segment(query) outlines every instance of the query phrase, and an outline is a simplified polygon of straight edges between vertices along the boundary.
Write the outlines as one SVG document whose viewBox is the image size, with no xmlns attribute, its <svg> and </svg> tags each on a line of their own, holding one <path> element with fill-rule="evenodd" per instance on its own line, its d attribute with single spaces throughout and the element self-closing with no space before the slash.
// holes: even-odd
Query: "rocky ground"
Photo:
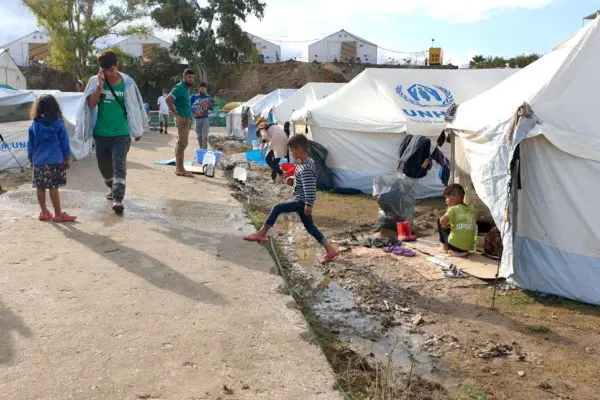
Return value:
<svg viewBox="0 0 600 400">
<path fill-rule="evenodd" d="M 413 258 L 394 256 L 377 249 L 362 247 L 363 238 L 372 236 L 376 220 L 377 204 L 369 196 L 342 196 L 319 192 L 315 215 L 316 224 L 345 251 L 340 260 L 322 268 L 315 261 L 322 254 L 294 216 L 279 221 L 274 234 L 278 239 L 291 287 L 317 329 L 321 330 L 326 354 L 347 388 L 359 398 L 382 399 L 400 398 L 423 399 L 596 399 L 599 387 L 597 365 L 600 360 L 599 308 L 541 294 L 527 292 L 499 282 L 494 310 L 490 308 L 494 284 L 473 278 L 447 279 L 439 268 L 419 254 Z M 288 187 L 268 185 L 267 171 L 254 168 L 259 176 L 244 186 L 239 186 L 237 197 L 247 205 L 256 223 L 260 223 L 273 203 L 292 196 Z M 445 209 L 442 199 L 418 202 L 415 221 L 416 231 L 421 237 L 435 232 L 435 222 Z"/>
</svg>

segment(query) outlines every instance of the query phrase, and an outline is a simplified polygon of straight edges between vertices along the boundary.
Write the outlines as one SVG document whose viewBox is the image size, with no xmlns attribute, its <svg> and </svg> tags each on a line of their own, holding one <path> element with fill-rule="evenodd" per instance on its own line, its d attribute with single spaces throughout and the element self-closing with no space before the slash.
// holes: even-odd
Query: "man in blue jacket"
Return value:
<svg viewBox="0 0 600 400">
<path fill-rule="evenodd" d="M 195 128 L 198 141 L 199 144 L 202 149 L 208 149 L 209 121 L 209 115 L 213 108 L 213 100 L 210 95 L 207 94 L 207 83 L 201 82 L 199 87 L 198 94 L 192 95 L 190 100 L 194 113 L 196 127 Z"/>
</svg>

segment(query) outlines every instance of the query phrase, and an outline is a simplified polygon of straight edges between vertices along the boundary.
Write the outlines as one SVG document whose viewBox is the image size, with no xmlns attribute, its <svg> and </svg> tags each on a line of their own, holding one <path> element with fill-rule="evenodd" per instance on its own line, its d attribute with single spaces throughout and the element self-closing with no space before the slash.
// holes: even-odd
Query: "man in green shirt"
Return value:
<svg viewBox="0 0 600 400">
<path fill-rule="evenodd" d="M 465 190 L 460 184 L 452 184 L 446 188 L 444 194 L 446 199 L 446 203 L 449 207 L 445 215 L 441 217 L 438 223 L 438 227 L 440 238 L 444 251 L 451 256 L 460 257 L 466 257 L 474 247 L 477 232 L 477 228 L 474 209 L 464 204 Z"/>
<path fill-rule="evenodd" d="M 113 201 L 112 209 L 117 213 L 122 213 L 124 209 L 122 202 L 125 194 L 126 180 L 126 166 L 127 156 L 131 143 L 131 132 L 129 120 L 137 115 L 128 115 L 128 111 L 135 113 L 143 112 L 143 110 L 127 109 L 126 86 L 135 85 L 133 80 L 118 71 L 118 61 L 115 53 L 109 50 L 101 53 L 98 57 L 100 68 L 98 75 L 91 78 L 98 81 L 94 92 L 86 99 L 89 109 L 97 109 L 97 116 L 93 131 L 96 149 L 96 155 L 99 169 L 107 185 L 110 189 L 107 199 Z M 137 142 L 141 137 L 142 132 L 133 133 Z"/>
<path fill-rule="evenodd" d="M 184 156 L 188 143 L 193 117 L 192 107 L 190 101 L 190 96 L 189 89 L 194 83 L 195 75 L 192 69 L 186 69 L 183 74 L 182 80 L 174 86 L 166 101 L 175 118 L 178 134 L 177 142 L 175 151 L 176 161 L 176 169 L 175 173 L 177 176 L 192 177 L 191 173 L 185 170 L 184 165 Z"/>
</svg>

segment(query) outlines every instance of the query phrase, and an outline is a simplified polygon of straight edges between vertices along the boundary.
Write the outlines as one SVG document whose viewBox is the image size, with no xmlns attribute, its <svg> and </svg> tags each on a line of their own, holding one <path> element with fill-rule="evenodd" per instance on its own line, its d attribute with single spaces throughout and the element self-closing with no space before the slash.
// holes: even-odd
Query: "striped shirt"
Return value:
<svg viewBox="0 0 600 400">
<path fill-rule="evenodd" d="M 318 174 L 315 162 L 312 158 L 307 158 L 307 159 L 298 163 L 296 167 L 295 175 L 294 194 L 295 200 L 304 203 L 306 206 L 313 207 L 316 200 L 317 178 Z"/>
</svg>

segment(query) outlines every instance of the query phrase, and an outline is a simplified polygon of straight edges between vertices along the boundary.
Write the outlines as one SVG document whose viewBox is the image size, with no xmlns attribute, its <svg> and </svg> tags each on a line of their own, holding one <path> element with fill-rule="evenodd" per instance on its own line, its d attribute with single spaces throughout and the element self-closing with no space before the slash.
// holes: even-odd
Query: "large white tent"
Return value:
<svg viewBox="0 0 600 400">
<path fill-rule="evenodd" d="M 28 133 L 29 121 L 22 121 L 27 118 L 27 112 L 35 99 L 43 94 L 51 94 L 56 97 L 60 105 L 64 120 L 71 138 L 71 146 L 76 159 L 82 159 L 91 153 L 92 144 L 91 140 L 84 142 L 74 137 L 74 127 L 76 122 L 78 106 L 82 100 L 83 93 L 75 92 L 63 92 L 56 90 L 45 90 L 23 91 L 4 89 L 0 89 L 0 120 L 13 121 L 9 123 L 1 124 L 0 131 L 6 143 L 0 145 L 0 170 L 12 168 L 18 168 L 18 164 L 9 152 L 9 149 L 22 165 L 28 165 L 27 152 Z"/>
<path fill-rule="evenodd" d="M 275 107 L 273 113 L 277 121 L 282 122 L 289 121 L 295 111 L 301 112 L 305 110 L 345 85 L 345 83 L 309 82 L 286 100 Z"/>
<path fill-rule="evenodd" d="M 478 196 L 489 208 L 503 235 L 504 247 L 500 274 L 524 288 L 553 294 L 600 305 L 600 214 L 596 203 L 600 193 L 598 182 L 600 174 L 600 102 L 596 99 L 600 90 L 600 19 L 596 19 L 542 58 L 490 90 L 459 106 L 456 118 L 449 126 L 457 132 L 470 168 L 470 176 Z"/>
<path fill-rule="evenodd" d="M 437 138 L 445 126 L 444 113 L 453 102 L 463 102 L 492 87 L 512 74 L 515 70 L 504 69 L 488 70 L 437 70 L 399 69 L 366 69 L 352 81 L 317 103 L 303 114 L 298 113 L 292 117 L 293 122 L 309 124 L 313 139 L 327 148 L 329 152 L 327 163 L 334 173 L 336 188 L 351 188 L 370 193 L 374 177 L 396 170 L 398 159 L 398 147 L 407 132 Z M 444 187 L 433 170 L 415 186 L 417 198 L 441 196 Z M 449 155 L 448 149 L 444 152 Z"/>
<path fill-rule="evenodd" d="M 251 99 L 243 103 L 229 112 L 226 118 L 226 122 L 227 130 L 228 135 L 241 136 L 243 135 L 242 122 L 242 111 L 247 107 L 252 108 L 266 96 L 263 94 L 258 94 Z"/>
</svg>

